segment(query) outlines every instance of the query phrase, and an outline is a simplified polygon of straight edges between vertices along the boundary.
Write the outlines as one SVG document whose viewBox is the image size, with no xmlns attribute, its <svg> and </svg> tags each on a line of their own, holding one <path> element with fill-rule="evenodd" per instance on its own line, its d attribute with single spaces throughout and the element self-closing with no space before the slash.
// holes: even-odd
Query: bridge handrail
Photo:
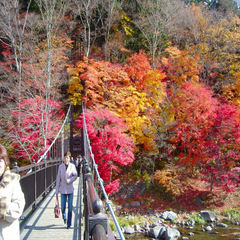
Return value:
<svg viewBox="0 0 240 240">
<path fill-rule="evenodd" d="M 39 163 L 34 163 L 24 166 L 20 167 L 14 166 L 14 168 L 12 170 L 18 173 L 19 173 L 21 177 L 21 179 L 33 173 L 28 170 L 30 170 L 36 167 L 41 167 L 39 166 L 45 165 L 45 162 L 41 162 Z M 62 160 L 58 160 L 52 159 L 49 162 L 48 160 L 48 164 L 52 164 L 62 162 Z M 24 172 L 25 171 L 28 171 L 27 175 L 24 175 L 20 173 Z"/>
<path fill-rule="evenodd" d="M 87 160 L 84 164 L 84 176 L 83 174 L 84 180 L 84 188 L 86 193 L 85 196 L 85 218 L 86 222 L 85 229 L 85 239 L 92 239 L 112 240 L 116 238 L 111 237 L 111 233 L 110 235 L 111 230 L 109 230 L 108 225 L 108 220 L 107 215 L 103 213 L 102 208 L 103 210 L 103 204 L 97 193 L 96 189 L 95 189 L 93 180 L 93 176 L 90 172 L 90 169 L 88 165 Z M 89 238 L 89 234 L 91 237 Z"/>
<path fill-rule="evenodd" d="M 25 198 L 25 204 L 24 211 L 21 217 L 20 225 L 22 228 L 22 225 L 31 213 L 35 210 L 38 205 L 53 188 L 55 183 L 58 167 L 62 162 L 59 158 L 58 160 L 50 160 L 45 162 L 35 163 L 30 165 L 17 168 L 13 169 L 18 173 L 19 173 L 21 177 L 20 182 Z M 31 171 L 28 170 L 31 169 Z"/>
<path fill-rule="evenodd" d="M 83 130 L 85 131 L 87 142 L 88 147 L 90 151 L 90 155 L 93 163 L 93 167 L 97 176 L 98 182 L 100 186 L 104 196 L 106 203 L 107 206 L 113 219 L 115 225 L 118 232 L 119 236 L 121 240 L 125 240 L 125 238 L 122 232 L 117 220 L 114 212 L 112 203 L 109 199 L 104 187 L 103 183 L 103 179 L 101 178 L 99 173 L 97 164 L 95 163 L 94 154 L 93 154 L 89 138 L 86 125 L 85 114 L 85 108 L 83 104 L 82 105 L 83 125 Z"/>
</svg>

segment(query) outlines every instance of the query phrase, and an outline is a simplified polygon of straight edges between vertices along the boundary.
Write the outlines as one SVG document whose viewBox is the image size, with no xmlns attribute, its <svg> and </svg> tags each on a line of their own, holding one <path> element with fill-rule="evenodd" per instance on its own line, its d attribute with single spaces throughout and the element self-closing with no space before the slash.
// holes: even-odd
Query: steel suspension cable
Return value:
<svg viewBox="0 0 240 240">
<path fill-rule="evenodd" d="M 51 144 L 41 157 L 39 159 L 37 162 L 38 163 L 43 160 L 46 156 L 46 155 L 50 150 L 54 143 L 55 143 L 59 136 L 62 132 L 67 120 L 69 116 L 72 105 L 71 103 L 69 107 L 63 123 L 58 133 L 55 138 Z"/>
</svg>

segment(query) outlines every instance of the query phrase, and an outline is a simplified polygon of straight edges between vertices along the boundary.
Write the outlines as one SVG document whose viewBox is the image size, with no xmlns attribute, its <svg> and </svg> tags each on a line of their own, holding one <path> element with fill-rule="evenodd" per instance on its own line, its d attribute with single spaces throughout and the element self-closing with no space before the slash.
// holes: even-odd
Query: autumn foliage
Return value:
<svg viewBox="0 0 240 240">
<path fill-rule="evenodd" d="M 230 187 L 231 183 L 238 182 L 235 177 L 229 177 L 234 175 L 231 171 L 233 167 L 238 165 L 239 155 L 239 131 L 240 133 L 239 123 L 240 119 L 239 114 L 240 112 L 235 105 L 223 104 L 215 98 L 212 97 L 213 93 L 209 90 L 199 85 L 193 85 L 190 83 L 186 83 L 174 97 L 176 125 L 175 126 L 175 135 L 170 139 L 175 145 L 178 152 L 178 161 L 182 164 L 189 164 L 201 167 L 205 176 L 203 179 L 211 183 L 211 191 L 214 183 L 229 191 L 233 191 L 233 188 Z"/>
<path fill-rule="evenodd" d="M 179 152 L 178 158 L 180 162 L 187 164 L 195 165 L 201 162 L 207 162 L 211 158 L 208 153 L 207 148 L 209 145 L 209 133 L 214 124 L 216 116 L 215 112 L 217 104 L 217 100 L 212 97 L 212 92 L 198 84 L 193 84 L 188 82 L 183 85 L 172 97 L 174 108 L 176 123 L 175 130 L 175 134 L 171 141 L 175 143 Z"/>
<path fill-rule="evenodd" d="M 150 63 L 148 60 L 146 55 L 145 52 L 141 51 L 140 52 L 135 54 L 128 59 L 128 64 L 126 64 L 124 68 L 130 78 L 135 84 L 136 88 L 141 90 L 141 89 L 143 85 L 143 80 L 146 75 L 151 68 Z"/>
<path fill-rule="evenodd" d="M 93 110 L 87 113 L 87 120 L 90 127 L 89 132 L 96 160 L 100 166 L 101 175 L 105 181 L 110 182 L 111 171 L 120 169 L 113 163 L 118 161 L 117 155 L 114 155 L 114 146 L 118 146 L 115 140 L 120 132 L 114 130 L 107 139 L 97 127 L 108 129 L 93 117 L 98 115 L 103 122 L 103 113 L 108 116 L 107 110 L 112 112 L 126 123 L 128 130 L 128 136 L 132 138 L 135 146 L 134 151 L 143 158 L 150 154 L 160 154 L 167 153 L 169 159 L 176 159 L 172 162 L 189 167 L 199 167 L 204 175 L 203 179 L 209 181 L 212 187 L 212 174 L 218 172 L 218 179 L 230 171 L 232 167 L 237 165 L 239 142 L 239 114 L 237 108 L 232 105 L 223 104 L 221 99 L 217 98 L 211 88 L 200 82 L 200 71 L 201 65 L 196 58 L 189 56 L 187 51 L 182 51 L 175 47 L 170 47 L 166 50 L 167 55 L 161 59 L 161 63 L 157 69 L 152 69 L 146 54 L 142 51 L 133 55 L 124 66 L 102 61 L 96 61 L 85 58 L 70 69 L 71 77 L 68 91 L 72 100 L 76 104 L 84 99 L 88 107 Z M 107 141 L 111 151 L 111 157 L 102 160 L 106 153 L 101 150 L 106 148 L 101 146 Z M 109 190 L 117 189 L 118 181 L 109 184 Z M 175 179 L 170 176 L 168 181 L 164 183 L 168 189 L 172 188 L 170 182 Z M 163 180 L 162 173 L 159 169 L 155 174 L 155 178 Z M 169 140 L 159 140 L 160 136 L 168 136 Z M 107 109 L 99 111 L 99 107 Z M 222 181 L 223 188 L 226 182 Z M 213 183 L 218 185 L 218 180 Z M 160 156 L 158 161 L 162 161 Z"/>
<path fill-rule="evenodd" d="M 134 145 L 132 139 L 128 136 L 127 136 L 125 132 L 127 129 L 125 125 L 122 120 L 117 117 L 112 113 L 106 110 L 99 110 L 93 111 L 87 110 L 85 116 L 87 129 L 91 144 L 92 149 L 94 156 L 95 161 L 98 165 L 98 170 L 101 176 L 105 183 L 107 183 L 106 190 L 109 194 L 118 189 L 119 179 L 112 180 L 114 172 L 119 173 L 121 172 L 121 166 L 125 166 L 131 164 L 134 159 L 134 153 L 133 155 Z M 78 120 L 76 120 L 76 127 L 81 127 L 82 123 L 81 118 Z"/>
<path fill-rule="evenodd" d="M 30 98 L 21 100 L 20 109 L 16 109 L 12 111 L 11 115 L 11 119 L 14 125 L 9 121 L 9 132 L 11 133 L 11 137 L 14 142 L 14 146 L 16 154 L 19 159 L 28 159 L 32 162 L 36 162 L 48 147 L 51 143 L 55 135 L 59 130 L 61 126 L 61 119 L 63 119 L 64 115 L 63 111 L 61 110 L 61 106 L 58 102 L 51 100 L 46 101 L 42 98 L 39 95 L 34 98 Z M 45 114 L 46 103 L 51 110 L 49 114 Z M 44 130 L 44 122 L 46 122 L 48 128 Z M 42 120 L 46 120 L 43 122 Z"/>
<path fill-rule="evenodd" d="M 182 174 L 174 170 L 179 167 L 198 172 L 202 180 L 208 182 L 211 190 L 216 186 L 232 193 L 238 184 L 237 173 L 239 167 L 240 151 L 240 27 L 239 9 L 222 1 L 210 1 L 218 4 L 196 4 L 204 1 L 191 1 L 187 4 L 177 0 L 154 5 L 154 1 L 109 1 L 110 5 L 102 7 L 97 0 L 91 7 L 91 11 L 82 7 L 82 1 L 74 1 L 73 5 L 69 4 L 68 12 L 60 11 L 61 1 L 56 5 L 51 17 L 46 9 L 41 12 L 43 1 L 35 1 L 37 9 L 27 12 L 24 3 L 15 12 L 8 3 L 0 15 L 1 28 L 0 59 L 0 82 L 1 136 L 14 150 L 15 155 L 20 159 L 36 161 L 51 142 L 59 128 L 63 115 L 63 111 L 70 102 L 75 106 L 76 132 L 81 126 L 80 106 L 83 102 L 87 106 L 86 118 L 88 131 L 93 151 L 100 173 L 106 184 L 106 188 L 109 193 L 117 190 L 120 183 L 119 173 L 126 165 L 130 171 L 136 168 L 142 181 L 148 177 L 149 181 L 164 186 L 169 193 L 181 194 L 174 185 Z"/>
</svg>

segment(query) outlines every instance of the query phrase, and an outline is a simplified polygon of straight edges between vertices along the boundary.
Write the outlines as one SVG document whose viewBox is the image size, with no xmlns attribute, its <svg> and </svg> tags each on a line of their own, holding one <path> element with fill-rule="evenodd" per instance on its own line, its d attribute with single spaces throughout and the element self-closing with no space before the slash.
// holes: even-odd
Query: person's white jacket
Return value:
<svg viewBox="0 0 240 240">
<path fill-rule="evenodd" d="M 73 193 L 74 190 L 73 185 L 73 180 L 74 182 L 77 178 L 78 177 L 75 165 L 71 163 L 70 162 L 67 168 L 63 162 L 59 167 L 56 182 L 56 193 L 57 195 L 60 191 L 61 194 L 68 194 Z"/>
<path fill-rule="evenodd" d="M 25 204 L 25 200 L 24 195 L 21 188 L 19 180 L 20 180 L 20 176 L 17 174 L 11 172 L 7 169 L 0 183 L 0 240 L 19 240 L 20 238 L 19 222 L 19 218 L 22 214 Z"/>
</svg>

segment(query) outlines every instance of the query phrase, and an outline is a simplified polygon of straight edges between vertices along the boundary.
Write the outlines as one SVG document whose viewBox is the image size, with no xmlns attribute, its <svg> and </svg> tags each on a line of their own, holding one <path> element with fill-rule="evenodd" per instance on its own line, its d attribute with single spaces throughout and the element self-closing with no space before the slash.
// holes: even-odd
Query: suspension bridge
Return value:
<svg viewBox="0 0 240 240">
<path fill-rule="evenodd" d="M 70 105 L 67 113 L 61 128 L 57 134 L 54 140 L 47 150 L 36 163 L 22 167 L 14 166 L 12 170 L 18 172 L 21 176 L 20 183 L 25 196 L 25 208 L 22 216 L 20 219 L 20 230 L 21 234 L 20 239 L 24 240 L 45 239 L 43 240 L 53 239 L 99 240 L 112 240 L 117 239 L 124 240 L 125 238 L 117 221 L 112 204 L 104 188 L 103 181 L 98 172 L 87 131 L 85 117 L 85 110 L 82 104 L 83 124 L 81 135 L 73 136 L 73 129 L 72 106 Z M 55 186 L 58 167 L 63 161 L 64 155 L 68 150 L 74 155 L 82 154 L 83 158 L 79 176 L 74 183 L 73 214 L 73 223 L 71 228 L 67 230 L 62 218 L 55 218 L 54 213 L 54 208 L 56 203 Z M 111 218 L 117 230 L 114 235 L 109 224 L 110 217 Z M 104 197 L 103 202 L 99 197 L 99 192 L 95 189 L 100 189 L 101 193 Z M 107 209 L 110 214 L 105 214 Z"/>
</svg>

